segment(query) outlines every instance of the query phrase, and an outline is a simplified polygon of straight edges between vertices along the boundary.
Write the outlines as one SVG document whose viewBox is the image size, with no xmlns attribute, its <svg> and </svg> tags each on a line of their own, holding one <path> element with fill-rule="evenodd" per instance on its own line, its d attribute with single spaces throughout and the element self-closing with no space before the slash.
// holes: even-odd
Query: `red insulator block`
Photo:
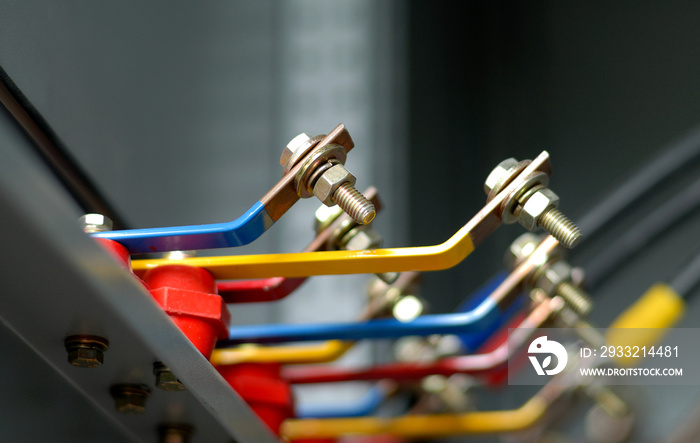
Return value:
<svg viewBox="0 0 700 443">
<path fill-rule="evenodd" d="M 228 338 L 230 319 L 230 314 L 221 296 L 216 293 L 214 280 L 210 273 L 204 269 L 181 265 L 166 265 L 146 271 L 143 279 L 152 295 L 156 301 L 204 356 L 209 358 L 218 339 Z"/>
<path fill-rule="evenodd" d="M 294 416 L 294 404 L 290 384 L 281 378 L 280 369 L 282 365 L 275 363 L 244 363 L 234 365 L 220 366 L 216 368 L 226 380 L 260 418 L 275 434 L 279 435 L 281 424 L 285 420 Z"/>
<path fill-rule="evenodd" d="M 97 242 L 113 256 L 121 264 L 128 270 L 131 271 L 130 255 L 126 247 L 119 243 L 115 241 L 107 239 L 101 238 L 96 238 Z"/>
</svg>

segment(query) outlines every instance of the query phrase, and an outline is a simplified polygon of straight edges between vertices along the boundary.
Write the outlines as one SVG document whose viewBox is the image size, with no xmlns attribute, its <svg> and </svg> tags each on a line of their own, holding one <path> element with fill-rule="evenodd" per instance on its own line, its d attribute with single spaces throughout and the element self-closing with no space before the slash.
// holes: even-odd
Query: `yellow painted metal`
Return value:
<svg viewBox="0 0 700 443">
<path fill-rule="evenodd" d="M 327 251 L 299 253 L 209 257 L 195 257 L 178 260 L 178 264 L 205 268 L 217 279 L 236 279 L 278 277 L 300 277 L 312 275 L 348 274 L 436 270 L 449 268 L 459 263 L 474 250 L 474 245 L 470 236 L 471 224 L 469 222 L 444 243 L 431 246 L 380 249 L 356 251 Z M 132 260 L 132 269 L 139 276 L 149 269 L 162 265 L 171 264 L 170 260 L 163 259 Z"/>
<path fill-rule="evenodd" d="M 524 429 L 533 425 L 542 417 L 548 406 L 546 399 L 537 395 L 516 410 L 472 412 L 461 414 L 408 415 L 394 418 L 364 417 L 356 418 L 288 420 L 283 423 L 281 434 L 288 439 L 337 438 L 345 435 L 362 434 L 366 435 L 389 434 L 394 436 L 408 438 L 445 436 L 463 434 L 476 434 L 510 432 Z"/>
<path fill-rule="evenodd" d="M 339 358 L 354 345 L 354 342 L 349 342 L 337 340 L 330 340 L 321 344 L 300 346 L 275 346 L 265 347 L 253 345 L 245 345 L 238 348 L 215 350 L 210 360 L 213 365 L 227 365 L 243 363 L 269 363 L 274 362 L 284 364 L 298 364 L 325 363 L 333 361 Z"/>
<path fill-rule="evenodd" d="M 636 346 L 640 348 L 654 346 L 662 339 L 668 329 L 674 326 L 683 315 L 685 310 L 685 303 L 683 299 L 675 290 L 665 283 L 658 283 L 648 289 L 646 293 L 616 318 L 607 331 L 606 338 L 608 344 L 613 346 L 632 347 Z M 622 366 L 631 366 L 639 363 L 639 358 L 630 358 L 620 357 L 615 360 Z"/>
</svg>

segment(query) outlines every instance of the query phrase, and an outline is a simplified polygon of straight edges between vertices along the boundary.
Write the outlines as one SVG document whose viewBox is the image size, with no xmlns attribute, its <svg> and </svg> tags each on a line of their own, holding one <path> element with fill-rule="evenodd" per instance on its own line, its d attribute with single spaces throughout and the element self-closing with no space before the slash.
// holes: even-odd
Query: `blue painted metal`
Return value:
<svg viewBox="0 0 700 443">
<path fill-rule="evenodd" d="M 471 353 L 475 351 L 485 343 L 494 333 L 508 322 L 525 304 L 525 297 L 519 296 L 503 311 L 503 314 L 493 323 L 479 332 L 464 334 L 457 334 L 461 341 L 465 349 L 465 353 Z M 461 304 L 457 307 L 456 312 L 468 312 L 479 306 L 505 279 L 509 274 L 505 271 L 501 271 L 479 288 L 475 293 L 470 296 Z"/>
<path fill-rule="evenodd" d="M 359 323 L 321 324 L 291 324 L 236 326 L 230 328 L 230 335 L 228 340 L 219 341 L 218 348 L 243 343 L 263 343 L 328 340 L 332 339 L 351 340 L 385 338 L 394 338 L 411 335 L 419 335 L 473 333 L 489 327 L 497 321 L 501 313 L 496 303 L 490 299 L 486 299 L 470 312 L 421 316 L 409 322 L 402 322 L 395 319 L 377 319 Z"/>
<path fill-rule="evenodd" d="M 359 417 L 371 415 L 380 407 L 387 395 L 387 389 L 378 383 L 359 399 L 345 404 L 301 404 L 296 406 L 295 411 L 295 417 L 300 419 L 311 418 L 329 418 L 352 417 Z"/>
<path fill-rule="evenodd" d="M 247 212 L 237 219 L 230 222 L 213 224 L 128 230 L 101 232 L 92 234 L 93 237 L 110 239 L 118 242 L 125 246 L 131 254 L 140 253 L 161 252 L 181 250 L 195 250 L 242 246 L 250 243 L 260 237 L 274 223 L 259 200 Z"/>
</svg>

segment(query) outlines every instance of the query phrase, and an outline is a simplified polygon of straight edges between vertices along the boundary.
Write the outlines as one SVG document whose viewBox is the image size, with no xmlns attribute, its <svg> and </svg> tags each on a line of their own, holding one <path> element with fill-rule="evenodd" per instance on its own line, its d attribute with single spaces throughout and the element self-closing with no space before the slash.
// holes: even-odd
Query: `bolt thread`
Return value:
<svg viewBox="0 0 700 443">
<path fill-rule="evenodd" d="M 578 244 L 582 237 L 580 229 L 562 213 L 557 209 L 552 207 L 540 216 L 537 221 L 539 226 L 553 236 L 565 247 L 570 249 Z"/>
<path fill-rule="evenodd" d="M 592 390 L 591 395 L 599 406 L 612 417 L 624 417 L 629 413 L 629 409 L 626 403 L 614 392 L 608 388 L 603 386 L 595 386 Z"/>
<path fill-rule="evenodd" d="M 579 337 L 592 346 L 596 349 L 606 344 L 606 340 L 604 336 L 596 329 L 589 323 L 583 320 L 579 320 L 575 326 L 575 331 Z"/>
<path fill-rule="evenodd" d="M 350 183 L 346 182 L 339 186 L 332 196 L 332 200 L 357 222 L 361 224 L 368 224 L 374 219 L 376 212 L 374 205 L 368 200 Z"/>
<path fill-rule="evenodd" d="M 556 295 L 558 295 L 574 310 L 579 314 L 583 316 L 587 315 L 592 310 L 592 302 L 589 296 L 582 290 L 567 282 L 563 282 L 556 288 Z"/>
</svg>

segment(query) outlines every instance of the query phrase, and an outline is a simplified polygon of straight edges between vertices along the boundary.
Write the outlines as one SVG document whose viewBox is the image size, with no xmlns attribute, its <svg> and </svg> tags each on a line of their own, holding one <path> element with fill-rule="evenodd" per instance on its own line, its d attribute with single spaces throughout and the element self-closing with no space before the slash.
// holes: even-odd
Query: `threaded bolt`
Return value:
<svg viewBox="0 0 700 443">
<path fill-rule="evenodd" d="M 595 327 L 588 322 L 584 320 L 572 309 L 568 306 L 566 306 L 558 312 L 558 319 L 567 327 L 572 328 L 577 335 L 587 343 L 595 348 L 606 345 L 606 339 Z"/>
<path fill-rule="evenodd" d="M 568 282 L 561 282 L 556 289 L 556 295 L 560 296 L 574 310 L 580 315 L 583 316 L 587 315 L 592 309 L 592 302 L 589 296 L 584 291 Z"/>
<path fill-rule="evenodd" d="M 336 203 L 340 207 L 351 217 L 357 222 L 361 224 L 368 224 L 374 219 L 376 212 L 374 205 L 367 199 L 350 183 L 347 182 L 340 185 L 335 191 L 331 197 L 332 201 Z"/>
<path fill-rule="evenodd" d="M 537 224 L 554 237 L 565 247 L 569 249 L 575 247 L 580 241 L 583 235 L 577 226 L 555 207 L 551 207 L 538 217 Z"/>
<path fill-rule="evenodd" d="M 589 323 L 583 320 L 579 319 L 574 329 L 578 336 L 582 338 L 586 342 L 592 346 L 598 348 L 606 344 L 606 340 L 604 336 L 593 326 Z"/>
</svg>

